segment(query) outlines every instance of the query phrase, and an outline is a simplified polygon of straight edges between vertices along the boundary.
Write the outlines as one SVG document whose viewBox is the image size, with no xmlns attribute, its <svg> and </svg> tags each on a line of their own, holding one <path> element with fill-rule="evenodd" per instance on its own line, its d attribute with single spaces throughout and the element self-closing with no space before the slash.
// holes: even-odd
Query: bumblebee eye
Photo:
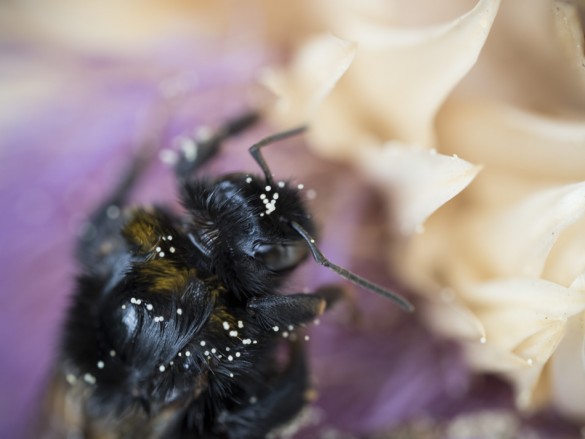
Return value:
<svg viewBox="0 0 585 439">
<path fill-rule="evenodd" d="M 277 271 L 284 271 L 295 267 L 308 255 L 308 248 L 304 242 L 300 241 L 299 242 L 295 242 L 272 244 L 259 244 L 254 249 L 253 257 L 258 260 L 262 261 L 270 270 Z"/>
</svg>

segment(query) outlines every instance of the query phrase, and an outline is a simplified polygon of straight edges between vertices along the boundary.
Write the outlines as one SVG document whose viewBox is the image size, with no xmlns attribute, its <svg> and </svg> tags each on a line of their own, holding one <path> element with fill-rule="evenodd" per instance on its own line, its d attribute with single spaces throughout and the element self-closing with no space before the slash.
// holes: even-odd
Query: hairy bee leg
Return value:
<svg viewBox="0 0 585 439">
<path fill-rule="evenodd" d="M 313 399 L 313 393 L 310 386 L 308 369 L 304 351 L 299 342 L 290 343 L 291 351 L 290 361 L 286 369 L 270 387 L 270 392 L 261 396 L 257 399 L 253 396 L 249 403 L 240 410 L 230 412 L 223 415 L 220 422 L 224 425 L 230 439 L 255 439 L 264 437 L 278 428 L 293 420 L 307 403 Z"/>
<path fill-rule="evenodd" d="M 342 288 L 334 286 L 326 286 L 318 290 L 313 294 L 295 294 L 283 296 L 270 296 L 253 299 L 248 302 L 247 308 L 265 328 L 285 328 L 291 325 L 296 325 L 309 322 L 320 316 L 323 312 L 344 296 L 344 292 Z"/>
<path fill-rule="evenodd" d="M 251 111 L 228 121 L 214 131 L 201 128 L 194 138 L 185 138 L 181 145 L 181 152 L 175 165 L 175 172 L 177 180 L 181 183 L 187 181 L 192 174 L 206 162 L 218 153 L 222 143 L 228 138 L 241 132 L 255 124 L 259 118 L 258 112 Z"/>
<path fill-rule="evenodd" d="M 123 221 L 122 206 L 127 200 L 129 194 L 151 161 L 154 149 L 149 145 L 145 145 L 135 157 L 130 165 L 117 184 L 105 200 L 94 211 L 84 225 L 82 232 L 78 240 L 76 250 L 76 256 L 79 262 L 91 272 L 98 273 L 105 268 L 104 263 L 105 258 L 119 250 L 117 246 L 121 245 L 119 238 L 119 230 Z"/>
</svg>

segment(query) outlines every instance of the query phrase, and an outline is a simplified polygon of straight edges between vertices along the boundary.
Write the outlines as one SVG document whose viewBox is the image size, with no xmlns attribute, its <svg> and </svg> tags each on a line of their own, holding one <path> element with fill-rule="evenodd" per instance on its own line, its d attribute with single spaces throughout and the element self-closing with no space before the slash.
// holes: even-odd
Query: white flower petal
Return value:
<svg viewBox="0 0 585 439">
<path fill-rule="evenodd" d="M 497 312 L 506 313 L 512 310 L 534 314 L 535 318 L 547 320 L 560 319 L 565 320 L 572 316 L 585 310 L 585 292 L 573 290 L 542 279 L 516 278 L 508 278 L 473 284 L 458 288 L 458 291 L 467 303 L 472 304 L 472 309 L 481 310 L 477 312 L 485 310 L 485 314 Z M 535 331 L 523 324 L 527 331 L 526 337 Z"/>
<path fill-rule="evenodd" d="M 262 75 L 261 80 L 279 99 L 276 111 L 272 115 L 279 123 L 291 126 L 304 123 L 312 119 L 321 102 L 348 68 L 354 59 L 356 48 L 356 44 L 326 35 L 315 38 L 306 44 L 298 54 L 292 65 L 286 70 L 268 70 Z"/>
<path fill-rule="evenodd" d="M 433 120 L 437 111 L 449 93 L 475 63 L 487 36 L 499 5 L 499 0 L 481 0 L 473 10 L 449 23 L 422 29 L 404 30 L 380 28 L 373 21 L 366 26 L 347 31 L 342 36 L 358 42 L 360 46 L 355 62 L 341 81 L 344 87 L 353 88 L 353 105 L 358 105 L 363 117 L 370 119 L 368 130 L 375 126 L 381 140 L 395 139 L 410 143 L 433 146 L 434 142 Z"/>
<path fill-rule="evenodd" d="M 547 178 L 559 180 L 585 179 L 585 119 L 570 121 L 536 114 L 487 99 L 452 100 L 447 103 L 438 116 L 437 132 L 442 149 L 459 155 L 471 161 L 489 166 L 491 170 L 498 170 L 505 172 L 517 173 L 524 178 L 529 177 Z"/>
<path fill-rule="evenodd" d="M 479 171 L 479 167 L 456 157 L 446 156 L 421 148 L 415 148 L 396 142 L 390 142 L 380 149 L 372 148 L 362 148 L 362 154 L 360 158 L 360 165 L 368 177 L 379 184 L 388 194 L 396 223 L 401 233 L 406 234 L 411 234 L 419 230 L 424 222 L 433 212 L 460 192 L 473 180 Z"/>
<path fill-rule="evenodd" d="M 541 191 L 505 211 L 493 212 L 470 221 L 470 227 L 465 231 L 469 244 L 469 253 L 484 265 L 492 275 L 500 277 L 515 275 L 537 277 L 541 275 L 551 248 L 562 231 L 585 215 L 585 183 L 579 183 Z"/>
<path fill-rule="evenodd" d="M 573 318 L 568 322 L 566 335 L 558 347 L 552 358 L 550 372 L 550 378 L 552 382 L 552 396 L 555 403 L 562 411 L 578 420 L 585 418 L 585 315 L 582 314 Z"/>
</svg>

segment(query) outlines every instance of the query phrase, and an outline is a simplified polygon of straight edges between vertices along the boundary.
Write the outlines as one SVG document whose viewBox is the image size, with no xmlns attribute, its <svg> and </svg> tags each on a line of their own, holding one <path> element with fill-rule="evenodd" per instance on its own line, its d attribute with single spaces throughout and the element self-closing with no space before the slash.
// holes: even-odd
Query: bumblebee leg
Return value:
<svg viewBox="0 0 585 439">
<path fill-rule="evenodd" d="M 76 255 L 79 262 L 92 273 L 101 274 L 107 263 L 105 259 L 118 250 L 117 246 L 122 244 L 119 238 L 119 231 L 123 221 L 122 206 L 127 200 L 129 194 L 150 162 L 153 154 L 153 148 L 148 145 L 138 153 L 125 173 L 106 199 L 94 211 L 85 224 L 77 243 Z"/>
<path fill-rule="evenodd" d="M 175 165 L 175 173 L 178 181 L 181 184 L 188 180 L 189 176 L 218 152 L 223 141 L 232 136 L 237 134 L 251 126 L 258 120 L 259 116 L 257 112 L 248 112 L 227 122 L 214 131 L 210 131 L 206 129 L 201 129 L 194 138 L 186 138 L 181 146 L 181 152 Z"/>
<path fill-rule="evenodd" d="M 315 319 L 342 297 L 344 296 L 344 291 L 340 286 L 331 285 L 319 288 L 315 294 L 295 294 L 283 296 L 276 295 L 253 299 L 248 302 L 247 308 L 250 313 L 254 315 L 261 325 L 267 328 L 285 328 L 291 325 L 296 325 L 308 322 Z"/>
<path fill-rule="evenodd" d="M 223 429 L 227 432 L 230 439 L 254 439 L 266 437 L 267 434 L 291 421 L 312 398 L 313 393 L 309 386 L 308 369 L 304 352 L 299 343 L 291 343 L 291 359 L 285 371 L 270 386 L 269 392 L 262 395 L 250 395 L 250 399 L 242 409 L 225 413 L 219 419 Z"/>
</svg>

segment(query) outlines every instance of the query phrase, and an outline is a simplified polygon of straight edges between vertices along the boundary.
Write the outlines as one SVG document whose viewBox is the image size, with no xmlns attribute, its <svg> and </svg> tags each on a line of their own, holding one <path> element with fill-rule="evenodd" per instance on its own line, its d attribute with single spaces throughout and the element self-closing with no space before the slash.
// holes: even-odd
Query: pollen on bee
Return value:
<svg viewBox="0 0 585 439">
<path fill-rule="evenodd" d="M 309 341 L 310 339 L 309 335 L 305 335 L 304 338 L 305 341 Z"/>
<path fill-rule="evenodd" d="M 147 310 L 152 311 L 153 309 L 153 305 L 149 303 L 149 304 L 146 305 Z"/>
<path fill-rule="evenodd" d="M 103 369 L 105 365 L 103 361 L 99 361 L 97 362 L 97 366 L 99 369 Z"/>
<path fill-rule="evenodd" d="M 251 177 L 247 177 L 245 181 L 247 182 L 245 183 L 250 183 L 252 182 L 252 178 Z"/>
<path fill-rule="evenodd" d="M 177 308 L 176 312 L 178 315 L 182 315 L 183 311 L 182 312 L 182 308 Z"/>
<path fill-rule="evenodd" d="M 271 191 L 272 187 L 271 189 L 271 186 L 267 185 L 265 188 L 265 189 L 267 192 Z"/>
<path fill-rule="evenodd" d="M 231 355 L 229 355 L 228 358 L 229 361 L 233 361 L 233 356 Z"/>
<path fill-rule="evenodd" d="M 89 384 L 94 384 L 96 383 L 96 379 L 92 374 L 88 373 L 86 373 L 83 378 L 85 379 L 83 380 Z"/>
<path fill-rule="evenodd" d="M 283 181 L 279 181 L 278 183 L 278 187 L 281 188 L 283 188 L 285 186 L 285 182 Z"/>
<path fill-rule="evenodd" d="M 238 331 L 234 330 L 233 330 L 229 332 L 229 335 L 232 337 L 237 337 L 238 335 Z"/>
<path fill-rule="evenodd" d="M 252 343 L 252 340 L 248 338 L 244 339 L 243 338 L 242 342 L 244 345 L 248 345 Z"/>
<path fill-rule="evenodd" d="M 174 247 L 170 247 L 169 250 L 170 253 L 175 253 L 175 249 Z"/>
<path fill-rule="evenodd" d="M 244 327 L 243 321 L 242 320 L 238 320 L 237 324 L 240 329 Z"/>
<path fill-rule="evenodd" d="M 116 351 L 114 350 L 110 350 L 109 354 L 111 358 L 112 357 L 115 357 L 116 355 Z"/>
<path fill-rule="evenodd" d="M 164 365 L 160 365 L 159 367 L 159 371 L 162 372 L 164 372 L 166 369 Z"/>
<path fill-rule="evenodd" d="M 228 322 L 226 321 L 223 322 L 223 327 L 225 330 L 229 330 L 230 326 Z"/>
<path fill-rule="evenodd" d="M 106 215 L 107 215 L 109 219 L 117 219 L 120 215 L 120 208 L 117 206 L 113 204 L 113 205 L 108 206 L 106 210 Z"/>
<path fill-rule="evenodd" d="M 200 344 L 203 348 L 206 344 L 206 343 L 203 339 L 200 343 Z"/>
<path fill-rule="evenodd" d="M 70 384 L 74 384 L 76 382 L 77 378 L 72 374 L 67 374 L 66 377 L 67 382 Z"/>
<path fill-rule="evenodd" d="M 191 355 L 190 351 L 188 349 L 185 353 L 185 356 L 190 357 Z"/>
<path fill-rule="evenodd" d="M 273 326 L 273 328 L 272 328 L 274 332 L 278 332 L 280 328 L 277 326 Z"/>
<path fill-rule="evenodd" d="M 235 355 L 236 357 L 240 357 L 241 355 L 241 353 L 240 352 L 236 352 Z"/>
<path fill-rule="evenodd" d="M 297 189 L 300 190 L 304 189 L 304 184 L 300 183 L 302 184 L 298 184 L 297 187 Z"/>
</svg>

